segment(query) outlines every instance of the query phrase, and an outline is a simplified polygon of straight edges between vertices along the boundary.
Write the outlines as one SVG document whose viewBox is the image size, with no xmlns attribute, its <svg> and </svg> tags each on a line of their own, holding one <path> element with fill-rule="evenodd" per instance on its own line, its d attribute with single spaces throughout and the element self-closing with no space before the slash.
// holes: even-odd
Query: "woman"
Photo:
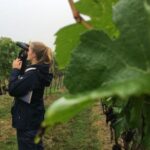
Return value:
<svg viewBox="0 0 150 150">
<path fill-rule="evenodd" d="M 20 76 L 20 70 L 22 65 L 22 61 L 19 59 L 14 60 L 12 64 L 12 72 L 10 76 L 9 87 L 9 94 L 14 97 L 14 103 L 11 110 L 12 118 L 12 125 L 15 129 L 16 127 L 17 133 L 18 149 L 21 150 L 44 150 L 43 145 L 41 140 L 39 144 L 34 144 L 34 138 L 36 135 L 42 121 L 43 121 L 44 117 L 44 111 L 45 113 L 44 106 L 43 98 L 44 90 L 45 86 L 49 86 L 52 79 L 52 75 L 49 73 L 49 69 L 52 62 L 52 53 L 50 49 L 42 43 L 40 42 L 31 42 L 29 45 L 28 55 L 27 60 L 31 62 L 31 65 L 28 66 L 25 71 L 24 75 Z"/>
</svg>

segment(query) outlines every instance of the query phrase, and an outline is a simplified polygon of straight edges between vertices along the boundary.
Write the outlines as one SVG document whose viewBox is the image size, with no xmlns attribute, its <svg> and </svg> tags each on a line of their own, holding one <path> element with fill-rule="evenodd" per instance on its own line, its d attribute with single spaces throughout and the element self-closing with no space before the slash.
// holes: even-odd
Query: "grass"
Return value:
<svg viewBox="0 0 150 150">
<path fill-rule="evenodd" d="M 1 119 L 5 119 L 9 117 L 10 117 L 10 109 L 12 104 L 13 98 L 7 95 L 2 95 L 4 96 L 0 96 L 0 117 Z"/>
<path fill-rule="evenodd" d="M 99 140 L 96 135 L 97 133 L 97 129 L 95 126 L 93 129 L 93 122 L 97 121 L 98 118 L 99 120 L 99 116 L 92 113 L 91 109 L 89 109 L 82 112 L 67 123 L 61 124 L 62 125 L 57 125 L 49 130 L 47 134 L 45 134 L 44 138 L 45 150 L 100 150 L 100 147 Z M 10 111 L 12 103 L 12 97 L 11 97 L 7 95 L 3 96 L 0 96 L 0 149 L 3 150 L 17 150 L 17 146 L 15 128 L 14 130 L 11 126 L 11 118 Z M 49 96 L 45 102 L 47 108 L 49 104 L 50 104 L 58 98 L 61 97 L 63 91 L 60 92 L 51 94 L 51 96 Z"/>
<path fill-rule="evenodd" d="M 5 150 L 17 150 L 17 146 L 15 132 L 15 128 L 14 130 L 11 126 L 11 118 L 10 111 L 12 103 L 13 98 L 7 95 L 2 95 L 4 96 L 0 96 L 0 149 Z"/>
<path fill-rule="evenodd" d="M 72 133 L 68 140 L 69 145 L 66 145 L 66 149 L 71 149 L 90 150 L 99 150 L 100 148 L 100 146 L 99 141 L 95 135 L 96 135 L 97 131 L 97 129 L 92 127 L 93 120 L 92 116 L 91 109 L 89 109 L 85 111 L 76 116 L 69 124 L 69 128 L 71 133 Z"/>
<path fill-rule="evenodd" d="M 12 136 L 8 138 L 4 141 L 0 141 L 0 149 L 3 150 L 17 150 L 16 136 Z"/>
<path fill-rule="evenodd" d="M 99 119 L 100 119 L 99 117 L 95 117 L 95 114 L 93 114 L 91 109 L 87 109 L 76 116 L 71 120 L 67 123 L 55 126 L 55 127 L 49 130 L 45 136 L 45 144 L 47 148 L 47 150 L 100 150 L 100 142 L 98 138 L 97 137 L 97 133 L 98 127 L 93 126 L 93 122 L 95 122 Z"/>
</svg>

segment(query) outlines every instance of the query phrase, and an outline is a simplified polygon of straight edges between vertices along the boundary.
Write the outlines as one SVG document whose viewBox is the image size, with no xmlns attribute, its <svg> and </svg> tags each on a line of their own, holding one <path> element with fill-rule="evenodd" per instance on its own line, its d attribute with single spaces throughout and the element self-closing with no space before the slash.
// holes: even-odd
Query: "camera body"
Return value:
<svg viewBox="0 0 150 150">
<path fill-rule="evenodd" d="M 21 48 L 21 50 L 18 55 L 18 58 L 22 61 L 21 74 L 21 75 L 24 74 L 25 69 L 27 64 L 27 53 L 29 48 L 29 44 L 22 42 L 16 42 L 16 45 Z"/>
</svg>

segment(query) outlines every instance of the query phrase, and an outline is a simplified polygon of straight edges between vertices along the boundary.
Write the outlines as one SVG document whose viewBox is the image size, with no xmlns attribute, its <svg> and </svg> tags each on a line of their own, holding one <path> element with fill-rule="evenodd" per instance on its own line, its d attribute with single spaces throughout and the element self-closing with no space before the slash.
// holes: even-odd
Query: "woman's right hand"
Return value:
<svg viewBox="0 0 150 150">
<path fill-rule="evenodd" d="M 15 69 L 19 69 L 20 70 L 22 66 L 22 61 L 18 58 L 14 60 L 12 64 L 12 68 Z"/>
</svg>

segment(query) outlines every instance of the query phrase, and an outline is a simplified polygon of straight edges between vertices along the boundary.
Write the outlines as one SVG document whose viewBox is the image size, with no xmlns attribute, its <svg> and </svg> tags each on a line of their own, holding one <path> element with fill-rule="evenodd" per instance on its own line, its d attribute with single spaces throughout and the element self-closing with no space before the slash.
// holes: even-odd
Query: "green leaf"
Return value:
<svg viewBox="0 0 150 150">
<path fill-rule="evenodd" d="M 4 83 L 6 78 L 7 80 L 10 74 L 12 61 L 17 57 L 18 49 L 16 46 L 16 44 L 9 38 L 5 37 L 1 37 L 0 40 L 0 64 L 1 62 L 0 69 L 0 75 L 1 81 L 2 79 Z"/>
<path fill-rule="evenodd" d="M 112 6 L 119 0 L 79 0 L 75 5 L 77 9 L 80 13 L 90 17 L 90 21 L 89 22 L 93 27 L 95 29 L 100 29 L 106 31 L 111 37 L 116 36 L 118 36 L 119 33 L 112 20 Z"/>
<path fill-rule="evenodd" d="M 46 113 L 44 122 L 42 124 L 43 127 L 47 126 L 51 126 L 55 124 L 55 123 L 59 123 L 67 121 L 74 116 L 79 112 L 85 108 L 89 106 L 91 106 L 92 102 L 92 97 L 89 95 L 85 96 L 79 96 L 75 98 L 67 98 L 63 97 L 58 100 L 51 105 L 48 109 Z M 63 112 L 63 116 L 62 114 Z"/>
<path fill-rule="evenodd" d="M 126 122 L 124 118 L 122 116 L 121 118 L 117 119 L 116 123 L 112 126 L 114 126 L 115 136 L 117 139 L 118 139 L 123 132 L 125 127 Z"/>
<path fill-rule="evenodd" d="M 104 1 L 99 0 L 95 1 L 91 0 L 80 0 L 76 5 L 79 10 L 81 14 L 86 14 L 86 15 L 91 17 L 91 21 L 89 23 L 96 29 L 100 29 L 106 31 L 111 37 L 116 36 L 118 36 L 118 32 L 116 28 L 112 22 L 112 7 L 113 3 L 117 0 L 102 0 Z M 80 35 L 86 31 L 88 30 L 81 24 L 77 23 L 78 24 L 73 24 L 65 27 L 59 30 L 56 34 L 56 42 L 55 40 L 56 48 L 56 60 L 58 64 L 60 69 L 63 69 L 69 64 L 70 60 L 71 54 L 75 46 L 79 43 Z M 91 13 L 92 11 L 92 15 Z"/>
<path fill-rule="evenodd" d="M 127 121 L 128 127 L 128 128 L 133 129 L 140 128 L 142 123 L 142 119 L 140 118 L 142 118 L 142 114 L 143 104 L 144 103 L 143 98 L 139 96 L 140 97 L 131 97 L 129 100 L 128 105 L 127 105 L 124 113 Z M 129 109 L 130 107 L 130 111 Z"/>
<path fill-rule="evenodd" d="M 82 26 L 84 25 L 78 24 L 72 24 L 74 25 L 70 25 L 63 28 L 59 30 L 56 34 L 57 37 L 55 42 L 56 46 L 56 56 L 55 56 L 60 69 L 64 69 L 64 68 L 70 61 L 70 56 L 73 49 L 79 42 L 79 38 L 81 34 L 87 30 L 87 29 Z"/>
<path fill-rule="evenodd" d="M 53 125 L 68 120 L 75 115 L 85 108 L 99 100 L 101 98 L 116 97 L 121 100 L 126 100 L 129 98 L 137 97 L 132 104 L 128 114 L 122 109 L 122 114 L 123 118 L 120 117 L 117 121 L 115 127 L 116 132 L 116 136 L 119 137 L 122 132 L 125 128 L 138 128 L 137 131 L 144 131 L 144 136 L 140 132 L 138 138 L 138 143 L 142 138 L 142 143 L 145 147 L 143 148 L 148 150 L 150 145 L 150 140 L 149 136 L 150 128 L 148 116 L 149 114 L 149 105 L 143 106 L 143 101 L 140 103 L 139 101 L 144 99 L 139 99 L 139 98 L 150 94 L 150 47 L 150 22 L 149 3 L 145 3 L 148 1 L 134 0 L 120 0 L 114 8 L 113 18 L 116 24 L 120 31 L 120 36 L 113 39 L 109 37 L 107 33 L 101 32 L 103 31 L 93 30 L 89 31 L 82 35 L 79 44 L 73 52 L 70 64 L 69 64 L 67 72 L 65 79 L 65 84 L 71 93 L 80 95 L 72 97 L 65 97 L 60 99 L 50 106 L 45 116 L 45 121 L 43 122 L 43 126 Z M 143 117 L 145 118 L 144 123 L 140 120 L 141 113 L 143 113 Z M 123 116 L 130 117 L 127 119 Z"/>
<path fill-rule="evenodd" d="M 114 9 L 114 19 L 116 23 L 120 30 L 120 38 L 112 40 L 106 33 L 99 31 L 93 30 L 88 32 L 81 36 L 81 40 L 79 46 L 75 49 L 69 66 L 67 72 L 65 79 L 65 84 L 71 93 L 76 93 L 88 91 L 93 90 L 102 86 L 106 84 L 110 85 L 117 82 L 127 81 L 131 79 L 138 78 L 142 75 L 146 74 L 150 74 L 150 43 L 149 41 L 150 37 L 149 30 L 150 32 L 149 24 L 150 26 L 149 20 L 149 16 L 144 6 L 144 2 L 140 0 L 120 0 Z M 129 88 L 124 90 L 130 90 Z"/>
</svg>

